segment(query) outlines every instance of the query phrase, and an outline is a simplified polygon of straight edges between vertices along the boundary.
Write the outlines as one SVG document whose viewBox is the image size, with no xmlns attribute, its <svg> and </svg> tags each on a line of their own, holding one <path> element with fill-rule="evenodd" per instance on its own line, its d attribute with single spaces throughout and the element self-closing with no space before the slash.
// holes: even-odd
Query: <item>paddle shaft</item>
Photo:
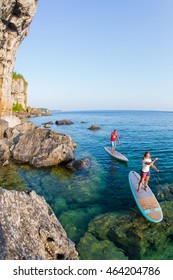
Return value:
<svg viewBox="0 0 173 280">
<path fill-rule="evenodd" d="M 122 143 L 121 145 L 120 138 L 118 142 L 118 143 L 121 148 L 122 148 Z M 122 154 L 126 156 L 125 152 L 124 154 L 123 152 Z"/>
</svg>

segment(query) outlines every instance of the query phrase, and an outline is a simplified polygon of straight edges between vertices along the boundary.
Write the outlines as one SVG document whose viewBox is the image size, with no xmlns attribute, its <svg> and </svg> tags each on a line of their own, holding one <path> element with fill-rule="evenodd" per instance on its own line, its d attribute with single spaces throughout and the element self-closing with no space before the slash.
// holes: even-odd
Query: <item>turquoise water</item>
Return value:
<svg viewBox="0 0 173 280">
<path fill-rule="evenodd" d="M 150 186 L 157 196 L 159 188 L 166 184 L 173 184 L 173 147 L 172 143 L 173 135 L 173 113 L 169 112 L 152 112 L 130 111 L 96 111 L 94 112 L 53 112 L 52 116 L 35 118 L 30 120 L 38 126 L 45 122 L 66 119 L 72 120 L 75 124 L 68 126 L 62 126 L 52 125 L 51 129 L 62 133 L 69 134 L 73 140 L 78 144 L 75 153 L 76 159 L 87 157 L 91 159 L 91 167 L 89 171 L 82 171 L 74 172 L 67 170 L 62 166 L 45 169 L 34 169 L 24 165 L 17 166 L 17 171 L 19 174 L 22 182 L 20 188 L 31 189 L 35 190 L 38 194 L 43 195 L 47 201 L 53 208 L 57 216 L 66 230 L 68 235 L 74 242 L 78 243 L 87 230 L 89 222 L 99 214 L 113 212 L 130 212 L 135 203 L 130 190 L 128 180 L 128 174 L 130 170 L 140 171 L 141 165 L 141 159 L 144 153 L 149 150 L 153 157 L 159 157 L 158 166 L 160 170 L 159 179 L 159 186 L 156 172 L 152 171 Z M 110 134 L 114 128 L 118 129 L 121 141 L 121 145 L 116 148 L 128 157 L 129 161 L 128 165 L 117 161 L 111 158 L 104 150 L 104 146 L 109 145 Z M 93 124 L 97 124 L 102 128 L 98 131 L 91 131 L 87 128 Z M 87 122 L 83 125 L 81 121 Z"/>
</svg>

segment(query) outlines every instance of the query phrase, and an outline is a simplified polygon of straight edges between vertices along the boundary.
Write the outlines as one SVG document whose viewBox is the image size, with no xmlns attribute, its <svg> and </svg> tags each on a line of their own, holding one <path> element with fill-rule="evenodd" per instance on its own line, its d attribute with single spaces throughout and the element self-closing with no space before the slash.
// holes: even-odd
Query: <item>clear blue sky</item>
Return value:
<svg viewBox="0 0 173 280">
<path fill-rule="evenodd" d="M 37 11 L 28 36 L 23 42 L 18 52 L 15 70 L 25 76 L 29 83 L 28 94 L 28 102 L 30 106 L 45 107 L 52 109 L 70 110 L 115 109 L 173 110 L 173 98 L 173 0 L 167 0 L 51 0 L 40 0 Z"/>
</svg>

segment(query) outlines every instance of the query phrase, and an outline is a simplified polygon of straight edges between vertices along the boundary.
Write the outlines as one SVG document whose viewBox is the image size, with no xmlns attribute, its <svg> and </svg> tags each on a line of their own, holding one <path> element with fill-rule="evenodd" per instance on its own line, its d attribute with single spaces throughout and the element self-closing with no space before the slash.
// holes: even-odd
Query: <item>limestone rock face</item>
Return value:
<svg viewBox="0 0 173 280">
<path fill-rule="evenodd" d="M 0 160 L 3 164 L 7 161 L 9 160 L 10 156 L 10 151 L 8 146 L 4 139 L 0 139 Z"/>
<path fill-rule="evenodd" d="M 12 79 L 11 96 L 11 101 L 13 106 L 17 105 L 15 104 L 20 104 L 22 106 L 23 110 L 26 110 L 27 104 L 27 84 L 24 78 L 20 77 L 21 78 L 14 78 Z"/>
<path fill-rule="evenodd" d="M 4 137 L 4 133 L 5 131 L 8 127 L 8 122 L 4 120 L 0 119 L 0 139 Z"/>
<path fill-rule="evenodd" d="M 12 110 L 11 90 L 12 76 L 17 51 L 20 45 L 22 40 L 25 38 L 28 33 L 30 24 L 35 13 L 38 0 L 0 0 L 0 6 L 1 10 L 0 17 L 0 116 L 5 115 L 10 115 Z"/>
<path fill-rule="evenodd" d="M 38 167 L 43 167 L 56 165 L 62 162 L 68 162 L 74 159 L 74 149 L 76 145 L 71 139 L 68 135 L 60 134 L 41 127 L 36 127 L 32 122 L 26 122 L 26 123 L 19 125 L 14 128 L 8 128 L 5 133 L 5 139 L 9 144 L 9 150 L 10 148 L 12 158 L 16 160 L 21 162 L 28 163 L 33 166 Z"/>
<path fill-rule="evenodd" d="M 9 127 L 13 127 L 17 125 L 21 124 L 21 121 L 18 117 L 10 115 L 11 116 L 4 116 L 1 118 L 7 122 Z"/>
<path fill-rule="evenodd" d="M 78 256 L 73 243 L 68 239 L 66 233 L 54 214 L 50 207 L 43 198 L 39 196 L 33 191 L 29 193 L 14 191 L 10 191 L 0 188 L 0 260 L 36 260 L 40 259 L 45 260 L 55 260 L 70 259 L 75 260 Z"/>
</svg>

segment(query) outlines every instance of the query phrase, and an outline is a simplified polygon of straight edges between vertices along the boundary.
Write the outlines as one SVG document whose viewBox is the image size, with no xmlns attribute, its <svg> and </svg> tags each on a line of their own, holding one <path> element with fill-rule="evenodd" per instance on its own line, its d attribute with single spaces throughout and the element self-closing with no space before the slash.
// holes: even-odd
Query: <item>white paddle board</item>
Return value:
<svg viewBox="0 0 173 280">
<path fill-rule="evenodd" d="M 112 154 L 111 148 L 109 147 L 105 147 L 105 151 L 114 158 L 121 161 L 126 162 L 126 163 L 129 162 L 129 161 L 126 156 L 122 154 L 116 150 L 115 149 L 115 153 Z"/>
</svg>

